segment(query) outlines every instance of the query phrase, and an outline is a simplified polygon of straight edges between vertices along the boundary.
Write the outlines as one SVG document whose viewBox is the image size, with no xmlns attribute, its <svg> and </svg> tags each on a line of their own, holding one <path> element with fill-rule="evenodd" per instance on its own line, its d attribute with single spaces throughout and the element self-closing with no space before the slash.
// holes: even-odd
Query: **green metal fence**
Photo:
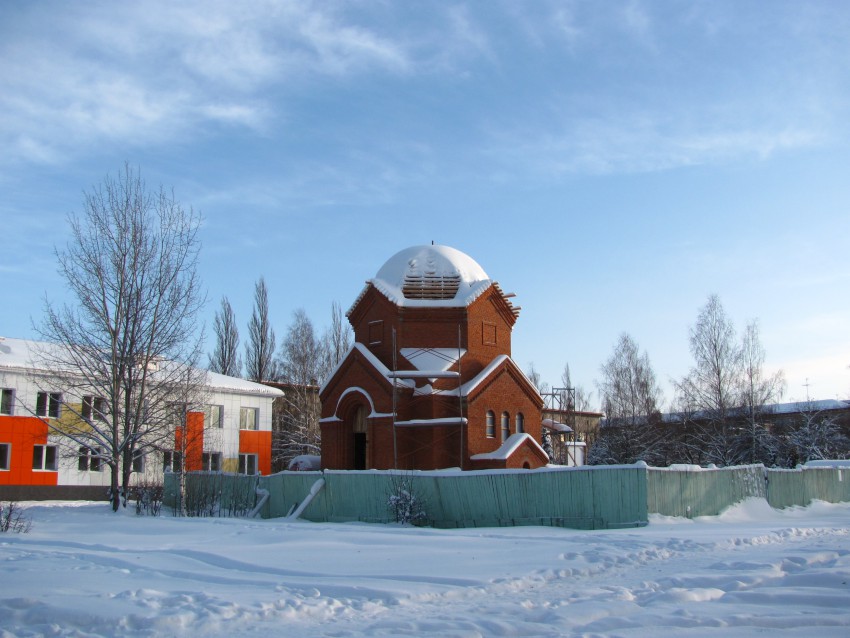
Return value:
<svg viewBox="0 0 850 638">
<path fill-rule="evenodd" d="M 766 497 L 765 469 L 761 464 L 728 468 L 713 469 L 693 468 L 649 468 L 647 475 L 648 512 L 671 516 L 688 517 L 716 515 L 731 505 L 750 497 Z"/>
<path fill-rule="evenodd" d="M 804 506 L 810 504 L 814 500 L 820 500 L 834 503 L 841 502 L 850 502 L 850 468 L 808 467 L 803 467 L 791 470 L 784 470 L 772 469 L 767 471 L 768 495 L 768 503 L 775 508 L 781 508 L 798 505 Z"/>
<path fill-rule="evenodd" d="M 386 503 L 401 479 L 409 483 L 411 490 L 426 503 L 428 523 L 437 527 L 466 527 L 532 525 L 549 525 L 588 529 L 631 527 L 647 523 L 645 467 L 585 468 L 526 471 L 490 471 L 454 473 L 428 472 L 380 472 L 324 471 L 325 486 L 301 517 L 315 521 L 345 521 L 388 522 L 392 519 Z M 268 516 L 274 517 L 287 514 L 282 510 L 295 504 L 285 501 L 269 509 Z M 288 474 L 280 474 L 269 481 L 290 480 Z"/>
<path fill-rule="evenodd" d="M 285 517 L 307 502 L 299 517 L 316 522 L 392 522 L 387 500 L 403 479 L 413 493 L 424 501 L 428 524 L 437 527 L 479 527 L 529 525 L 546 525 L 585 529 L 612 529 L 646 525 L 650 513 L 687 517 L 714 515 L 749 497 L 765 498 L 775 508 L 809 504 L 814 498 L 831 502 L 850 501 L 850 478 L 848 468 L 800 468 L 793 470 L 774 470 L 758 465 L 716 469 L 682 468 L 650 468 L 641 463 L 631 466 L 608 466 L 556 469 L 459 472 L 340 471 L 308 472 L 285 472 L 265 477 L 198 473 L 185 476 L 185 505 L 217 495 L 221 498 L 220 511 L 243 511 L 263 502 L 259 512 L 263 518 Z M 176 504 L 179 484 L 177 475 L 166 475 L 166 504 Z M 324 483 L 311 498 L 310 493 L 320 479 Z"/>
<path fill-rule="evenodd" d="M 830 502 L 850 502 L 850 482 L 847 468 L 833 467 L 799 467 L 793 470 L 777 469 L 766 469 L 761 464 L 717 469 L 649 468 L 647 476 L 648 512 L 666 515 L 692 517 L 718 514 L 727 507 L 751 497 L 765 498 L 773 508 L 809 505 L 814 499 Z"/>
</svg>

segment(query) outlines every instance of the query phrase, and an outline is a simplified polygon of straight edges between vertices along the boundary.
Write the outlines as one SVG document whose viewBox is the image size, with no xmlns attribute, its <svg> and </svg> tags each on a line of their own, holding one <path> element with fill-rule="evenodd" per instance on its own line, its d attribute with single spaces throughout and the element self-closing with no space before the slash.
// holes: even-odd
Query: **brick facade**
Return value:
<svg viewBox="0 0 850 638">
<path fill-rule="evenodd" d="M 480 278 L 470 282 L 463 281 L 455 298 L 428 300 L 391 299 L 382 289 L 382 282 L 370 281 L 347 315 L 354 331 L 356 345 L 321 390 L 322 412 L 322 464 L 324 468 L 343 469 L 387 468 L 414 469 L 505 467 L 539 467 L 548 461 L 539 451 L 517 450 L 511 459 L 476 462 L 470 456 L 498 451 L 503 442 L 502 415 L 507 414 L 507 435 L 516 433 L 519 426 L 536 441 L 540 442 L 542 398 L 511 358 L 511 333 L 518 313 L 496 283 Z M 440 259 L 445 248 L 418 247 L 417 259 Z M 487 411 L 494 413 L 496 422 L 492 437 L 487 432 Z M 420 355 L 427 361 L 445 362 L 440 371 L 419 361 Z M 393 371 L 416 371 L 406 378 L 393 378 Z M 464 300 L 462 291 L 476 287 L 476 294 Z M 455 373 L 452 378 L 441 378 L 442 372 Z M 420 378 L 428 372 L 436 372 L 434 377 Z"/>
</svg>

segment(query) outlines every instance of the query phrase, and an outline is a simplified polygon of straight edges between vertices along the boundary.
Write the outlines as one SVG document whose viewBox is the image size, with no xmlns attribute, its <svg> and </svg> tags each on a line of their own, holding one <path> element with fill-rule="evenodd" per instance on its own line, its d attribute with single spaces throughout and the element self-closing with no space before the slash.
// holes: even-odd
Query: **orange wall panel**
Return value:
<svg viewBox="0 0 850 638">
<path fill-rule="evenodd" d="M 11 445 L 9 471 L 0 471 L 0 484 L 9 485 L 57 485 L 58 477 L 58 472 L 52 471 L 33 471 L 32 466 L 33 445 L 43 445 L 47 444 L 48 425 L 36 417 L 9 416 L 0 416 L 0 443 L 7 443 Z"/>
<path fill-rule="evenodd" d="M 239 454 L 258 454 L 258 469 L 261 474 L 266 475 L 271 474 L 271 465 L 272 431 L 245 430 L 240 430 L 239 435 Z"/>
<path fill-rule="evenodd" d="M 189 412 L 186 416 L 186 437 L 184 441 L 183 433 L 183 428 L 178 428 L 175 434 L 175 449 L 183 452 L 185 460 L 185 467 L 186 471 L 198 471 L 202 469 L 202 458 L 204 439 L 204 417 L 203 413 L 197 412 Z"/>
</svg>

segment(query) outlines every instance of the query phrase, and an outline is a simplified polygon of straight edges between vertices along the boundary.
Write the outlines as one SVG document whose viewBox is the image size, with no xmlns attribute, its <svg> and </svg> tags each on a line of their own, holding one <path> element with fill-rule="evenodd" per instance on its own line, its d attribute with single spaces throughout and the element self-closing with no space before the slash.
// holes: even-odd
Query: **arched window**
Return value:
<svg viewBox="0 0 850 638">
<path fill-rule="evenodd" d="M 510 436 L 510 420 L 509 413 L 506 411 L 501 414 L 501 439 L 503 443 L 506 439 Z"/>
<path fill-rule="evenodd" d="M 486 414 L 486 436 L 489 438 L 495 438 L 495 415 L 492 410 L 488 410 Z"/>
<path fill-rule="evenodd" d="M 524 416 L 521 412 L 516 414 L 515 420 L 516 424 L 516 433 L 524 433 Z"/>
</svg>

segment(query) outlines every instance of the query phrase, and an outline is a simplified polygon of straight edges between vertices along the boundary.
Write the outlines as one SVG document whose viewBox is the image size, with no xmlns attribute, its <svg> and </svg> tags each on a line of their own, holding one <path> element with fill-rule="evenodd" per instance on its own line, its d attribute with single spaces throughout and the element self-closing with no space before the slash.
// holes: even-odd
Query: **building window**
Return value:
<svg viewBox="0 0 850 638">
<path fill-rule="evenodd" d="M 240 410 L 240 429 L 247 430 L 258 430 L 258 408 L 250 408 L 242 407 Z"/>
<path fill-rule="evenodd" d="M 368 327 L 368 341 L 370 345 L 374 345 L 382 343 L 383 339 L 383 320 L 378 320 L 369 322 Z"/>
<path fill-rule="evenodd" d="M 93 449 L 82 445 L 79 449 L 78 466 L 78 471 L 87 471 L 98 472 L 102 470 L 102 464 L 100 456 L 100 448 Z"/>
<path fill-rule="evenodd" d="M 204 413 L 204 425 L 205 429 L 212 428 L 222 428 L 222 420 L 223 406 L 219 405 L 206 405 Z"/>
<path fill-rule="evenodd" d="M 134 451 L 133 455 L 132 464 L 132 472 L 143 473 L 145 469 L 145 454 L 140 451 Z"/>
<path fill-rule="evenodd" d="M 501 414 L 501 441 L 505 442 L 510 435 L 510 420 L 509 413 L 506 411 Z"/>
<path fill-rule="evenodd" d="M 493 346 L 497 345 L 497 327 L 495 323 L 484 321 L 482 323 L 482 341 L 483 345 L 488 345 Z"/>
<path fill-rule="evenodd" d="M 486 414 L 486 436 L 489 438 L 495 438 L 495 415 L 492 410 L 488 410 Z"/>
<path fill-rule="evenodd" d="M 524 433 L 524 416 L 521 412 L 516 414 L 515 420 L 516 424 L 516 433 Z"/>
<path fill-rule="evenodd" d="M 10 458 L 11 444 L 5 443 L 0 443 L 0 471 L 8 471 L 10 468 Z"/>
<path fill-rule="evenodd" d="M 14 389 L 5 388 L 0 391 L 0 414 L 5 415 L 13 415 L 14 395 Z"/>
<path fill-rule="evenodd" d="M 36 415 L 40 417 L 45 417 L 58 419 L 60 409 L 61 397 L 61 393 L 38 392 L 36 403 Z"/>
<path fill-rule="evenodd" d="M 239 454 L 238 474 L 254 475 L 258 473 L 258 458 L 256 454 Z"/>
<path fill-rule="evenodd" d="M 179 473 L 182 468 L 182 453 L 175 451 L 165 451 L 163 454 L 163 468 L 164 472 L 168 472 Z"/>
<path fill-rule="evenodd" d="M 90 396 L 83 396 L 82 409 L 82 418 L 90 422 L 93 418 L 100 421 L 105 420 L 106 412 L 106 400 L 102 397 Z"/>
<path fill-rule="evenodd" d="M 50 445 L 33 445 L 33 470 L 57 471 L 57 450 L 56 446 Z"/>
<path fill-rule="evenodd" d="M 222 454 L 219 452 L 204 452 L 202 455 L 202 470 L 209 472 L 220 472 L 222 464 Z"/>
</svg>

